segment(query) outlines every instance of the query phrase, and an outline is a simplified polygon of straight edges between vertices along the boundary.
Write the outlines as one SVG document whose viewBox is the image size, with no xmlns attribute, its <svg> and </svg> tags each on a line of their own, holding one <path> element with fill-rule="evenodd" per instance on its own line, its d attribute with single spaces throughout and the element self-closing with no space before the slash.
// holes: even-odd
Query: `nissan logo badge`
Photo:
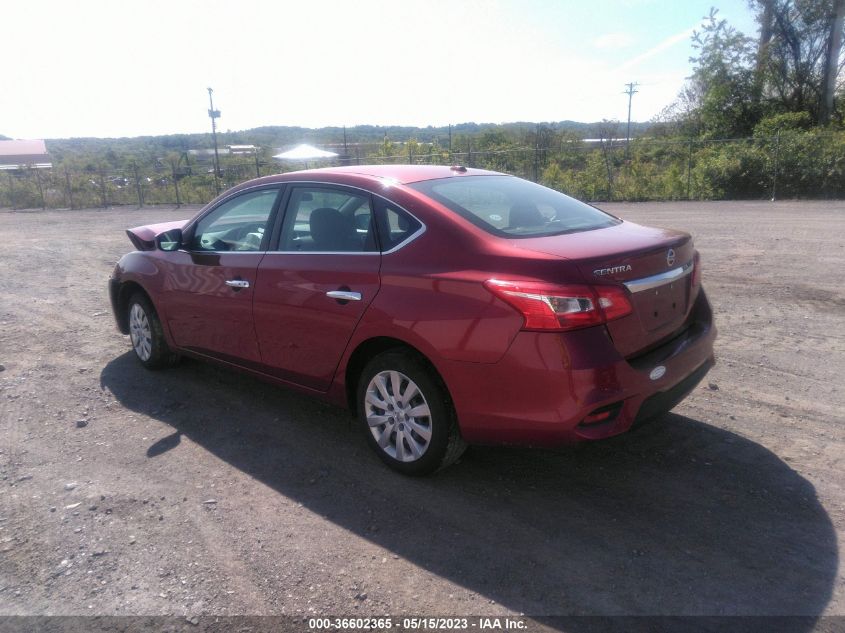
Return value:
<svg viewBox="0 0 845 633">
<path fill-rule="evenodd" d="M 667 266 L 671 267 L 675 262 L 675 252 L 674 250 L 670 248 L 667 253 L 666 259 L 667 265 Z"/>
<path fill-rule="evenodd" d="M 666 366 L 660 365 L 651 370 L 649 376 L 652 381 L 658 380 L 664 376 L 666 372 Z"/>
</svg>

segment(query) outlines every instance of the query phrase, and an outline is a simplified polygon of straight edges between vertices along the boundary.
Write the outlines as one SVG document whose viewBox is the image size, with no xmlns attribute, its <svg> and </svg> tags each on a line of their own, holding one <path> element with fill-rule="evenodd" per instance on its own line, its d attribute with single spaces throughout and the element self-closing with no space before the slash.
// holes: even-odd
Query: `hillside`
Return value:
<svg viewBox="0 0 845 633">
<path fill-rule="evenodd" d="M 105 156 L 109 153 L 143 155 L 151 159 L 173 151 L 179 152 L 212 147 L 212 138 L 210 133 L 112 138 L 89 138 L 47 139 L 48 148 L 58 163 L 73 156 Z M 307 128 L 288 126 L 264 126 L 247 130 L 218 132 L 218 145 L 223 146 L 233 144 L 251 144 L 266 148 L 276 148 L 304 142 L 319 145 L 333 144 L 338 145 L 344 143 L 344 131 L 342 127 Z M 442 148 L 448 146 L 449 126 L 434 127 L 386 126 L 363 125 L 346 128 L 346 140 L 348 144 L 370 144 L 381 143 L 386 135 L 392 142 L 402 142 L 413 139 L 421 143 L 437 142 Z M 516 140 L 534 132 L 538 124 L 531 122 L 518 122 L 499 124 L 470 122 L 452 125 L 453 142 L 486 133 L 498 133 L 512 140 Z M 559 121 L 539 124 L 545 129 L 557 132 L 566 132 L 580 138 L 599 137 L 604 122 L 589 123 L 570 121 Z M 639 135 L 649 128 L 650 123 L 632 123 L 632 135 Z M 618 124 L 617 135 L 624 135 L 624 124 Z"/>
</svg>

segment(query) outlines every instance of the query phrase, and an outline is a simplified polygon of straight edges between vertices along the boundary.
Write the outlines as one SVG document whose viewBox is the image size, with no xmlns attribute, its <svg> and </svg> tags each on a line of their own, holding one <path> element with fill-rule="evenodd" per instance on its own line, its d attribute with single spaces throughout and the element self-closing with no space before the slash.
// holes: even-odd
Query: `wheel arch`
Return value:
<svg viewBox="0 0 845 633">
<path fill-rule="evenodd" d="M 129 300 L 137 291 L 145 296 L 155 310 L 155 306 L 149 293 L 136 281 L 128 280 L 121 283 L 118 289 L 116 301 L 116 319 L 119 331 L 124 334 L 129 334 L 128 313 L 128 306 Z"/>
<path fill-rule="evenodd" d="M 452 402 L 448 387 L 440 372 L 429 358 L 416 347 L 403 340 L 387 336 L 379 336 L 364 340 L 357 346 L 350 356 L 345 368 L 344 377 L 346 403 L 353 415 L 357 413 L 357 388 L 361 373 L 369 361 L 376 356 L 389 350 L 403 350 L 411 353 L 429 369 L 434 379 L 438 381 L 450 403 Z"/>
</svg>

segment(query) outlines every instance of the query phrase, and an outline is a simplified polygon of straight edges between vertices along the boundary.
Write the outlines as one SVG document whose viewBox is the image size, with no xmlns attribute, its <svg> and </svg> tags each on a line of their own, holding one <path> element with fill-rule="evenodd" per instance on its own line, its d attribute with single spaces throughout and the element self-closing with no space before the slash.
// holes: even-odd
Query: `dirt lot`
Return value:
<svg viewBox="0 0 845 633">
<path fill-rule="evenodd" d="M 191 209 L 0 212 L 0 434 L 0 614 L 217 614 L 426 614 L 656 614 L 845 615 L 845 585 L 837 546 L 845 534 L 845 379 L 845 202 L 605 204 L 626 219 L 692 231 L 704 262 L 704 280 L 720 327 L 716 369 L 674 413 L 623 437 L 555 452 L 472 448 L 455 467 L 428 479 L 408 479 L 388 471 L 369 451 L 344 412 L 226 370 L 191 361 L 159 374 L 143 371 L 130 354 L 128 340 L 114 329 L 105 282 L 118 256 L 131 249 L 124 227 L 192 215 Z"/>
</svg>

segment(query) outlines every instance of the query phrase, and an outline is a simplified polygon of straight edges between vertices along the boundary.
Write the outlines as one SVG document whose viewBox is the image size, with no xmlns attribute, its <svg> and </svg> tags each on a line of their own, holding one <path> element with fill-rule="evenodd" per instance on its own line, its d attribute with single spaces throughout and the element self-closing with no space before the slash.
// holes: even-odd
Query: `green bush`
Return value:
<svg viewBox="0 0 845 633">
<path fill-rule="evenodd" d="M 808 112 L 787 112 L 768 117 L 762 120 L 755 126 L 753 134 L 756 138 L 761 138 L 775 137 L 779 132 L 798 131 L 805 131 L 810 130 L 813 126 L 813 121 Z"/>
</svg>

